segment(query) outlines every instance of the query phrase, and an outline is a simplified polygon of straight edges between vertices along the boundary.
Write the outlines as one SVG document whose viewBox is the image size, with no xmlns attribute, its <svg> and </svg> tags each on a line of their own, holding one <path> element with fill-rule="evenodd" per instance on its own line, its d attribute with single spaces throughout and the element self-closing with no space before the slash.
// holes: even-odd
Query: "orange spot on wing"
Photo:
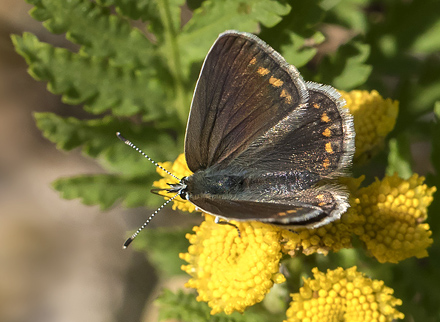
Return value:
<svg viewBox="0 0 440 322">
<path fill-rule="evenodd" d="M 317 195 L 316 197 L 318 200 L 324 200 L 324 195 L 320 194 L 321 195 Z M 326 204 L 324 201 L 323 201 L 319 203 L 318 206 L 322 206 Z"/>
<path fill-rule="evenodd" d="M 284 82 L 283 81 L 272 76 L 271 76 L 269 80 L 269 83 L 275 87 L 279 87 L 283 85 Z"/>
<path fill-rule="evenodd" d="M 323 165 L 326 170 L 330 165 L 330 162 L 328 158 L 326 158 L 325 160 L 324 158 Z"/>
<path fill-rule="evenodd" d="M 313 106 L 314 108 L 319 109 L 320 107 L 320 105 L 316 103 L 314 103 Z"/>
<path fill-rule="evenodd" d="M 269 74 L 270 71 L 268 69 L 261 67 L 259 67 L 257 71 L 260 75 L 264 76 L 268 74 Z"/>
<path fill-rule="evenodd" d="M 327 128 L 322 132 L 322 136 L 323 135 L 327 137 L 330 137 L 331 135 L 331 130 L 328 128 Z"/>
<path fill-rule="evenodd" d="M 250 65 L 254 65 L 257 61 L 257 60 L 254 56 L 249 63 Z"/>
<path fill-rule="evenodd" d="M 326 123 L 330 122 L 330 119 L 327 115 L 325 111 L 321 116 L 321 120 Z"/>
<path fill-rule="evenodd" d="M 286 103 L 290 104 L 292 103 L 292 99 L 291 95 L 287 93 L 287 91 L 283 89 L 280 94 L 280 97 L 285 98 Z"/>
<path fill-rule="evenodd" d="M 331 142 L 327 142 L 325 145 L 325 149 L 327 153 L 333 154 L 334 152 L 334 151 L 331 145 Z"/>
</svg>

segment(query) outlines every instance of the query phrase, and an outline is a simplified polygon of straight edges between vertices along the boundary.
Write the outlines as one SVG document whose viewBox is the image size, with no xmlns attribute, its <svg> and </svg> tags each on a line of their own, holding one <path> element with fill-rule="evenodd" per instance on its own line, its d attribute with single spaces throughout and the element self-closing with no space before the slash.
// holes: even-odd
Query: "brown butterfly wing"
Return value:
<svg viewBox="0 0 440 322">
<path fill-rule="evenodd" d="M 187 127 L 185 143 L 185 156 L 190 170 L 194 172 L 200 169 L 205 169 L 215 164 L 221 167 L 225 167 L 236 157 L 249 147 L 252 143 L 295 109 L 299 108 L 308 100 L 308 93 L 304 82 L 296 69 L 285 62 L 283 58 L 269 46 L 256 37 L 250 34 L 229 31 L 221 34 L 212 47 L 205 60 L 196 86 Z"/>
</svg>

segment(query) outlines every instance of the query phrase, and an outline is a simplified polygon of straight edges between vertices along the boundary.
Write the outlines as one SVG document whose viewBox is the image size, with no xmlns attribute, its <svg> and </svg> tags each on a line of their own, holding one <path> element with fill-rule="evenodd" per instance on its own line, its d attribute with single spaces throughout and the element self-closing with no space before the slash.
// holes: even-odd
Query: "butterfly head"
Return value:
<svg viewBox="0 0 440 322">
<path fill-rule="evenodd" d="M 165 190 L 170 193 L 174 193 L 178 194 L 181 198 L 185 200 L 189 200 L 188 185 L 187 186 L 188 178 L 189 177 L 184 177 L 177 183 L 168 183 L 169 187 L 169 188 Z"/>
</svg>

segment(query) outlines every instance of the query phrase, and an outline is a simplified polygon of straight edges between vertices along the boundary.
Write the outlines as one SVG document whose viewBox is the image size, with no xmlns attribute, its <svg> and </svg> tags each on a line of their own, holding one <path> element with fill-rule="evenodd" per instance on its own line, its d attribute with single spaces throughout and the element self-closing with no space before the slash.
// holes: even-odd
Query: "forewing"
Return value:
<svg viewBox="0 0 440 322">
<path fill-rule="evenodd" d="M 251 144 L 252 145 L 233 161 L 243 167 L 265 172 L 290 171 L 309 172 L 318 174 L 322 178 L 330 179 L 341 175 L 351 163 L 354 151 L 354 133 L 352 117 L 344 107 L 345 103 L 337 92 L 330 86 L 307 82 L 307 86 L 309 94 L 308 103 L 304 106 L 293 111 Z"/>
<path fill-rule="evenodd" d="M 293 111 L 300 108 L 307 101 L 308 93 L 304 82 L 295 67 L 291 66 L 276 52 L 272 48 L 256 37 L 250 34 L 233 31 L 229 31 L 220 35 L 209 52 L 203 65 L 196 87 L 187 126 L 185 144 L 185 157 L 190 170 L 194 172 L 201 169 L 205 169 L 215 164 L 220 168 L 225 167 L 237 156 L 249 147 L 257 138 L 262 136 Z"/>
</svg>

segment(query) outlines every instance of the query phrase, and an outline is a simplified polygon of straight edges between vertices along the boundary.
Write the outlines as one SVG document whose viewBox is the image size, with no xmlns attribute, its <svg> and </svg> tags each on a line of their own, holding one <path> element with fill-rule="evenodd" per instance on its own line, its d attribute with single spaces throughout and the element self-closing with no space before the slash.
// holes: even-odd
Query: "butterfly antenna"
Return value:
<svg viewBox="0 0 440 322">
<path fill-rule="evenodd" d="M 160 211 L 170 202 L 176 198 L 179 194 L 177 194 L 165 202 L 155 211 L 150 216 L 140 228 L 130 237 L 125 241 L 123 245 L 123 249 L 126 249 L 136 237 L 150 222 L 155 215 Z"/>
<path fill-rule="evenodd" d="M 178 180 L 180 183 L 181 179 L 176 176 L 164 168 L 156 162 L 153 160 L 139 148 L 136 146 L 130 141 L 122 136 L 120 132 L 116 132 L 117 137 L 127 145 L 134 149 L 151 162 L 157 167 L 164 171 L 164 172 Z"/>
</svg>

